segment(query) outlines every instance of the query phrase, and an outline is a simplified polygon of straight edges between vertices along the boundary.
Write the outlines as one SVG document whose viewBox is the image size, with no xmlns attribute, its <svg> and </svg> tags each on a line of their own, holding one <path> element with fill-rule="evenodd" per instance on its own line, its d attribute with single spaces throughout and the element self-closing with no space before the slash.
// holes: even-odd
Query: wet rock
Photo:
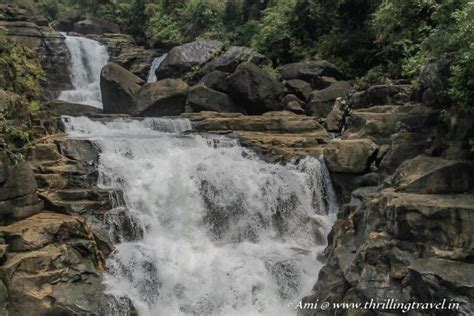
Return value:
<svg viewBox="0 0 474 316">
<path fill-rule="evenodd" d="M 157 80 L 168 78 L 180 78 L 188 72 L 194 67 L 203 65 L 207 62 L 223 47 L 223 43 L 215 40 L 209 41 L 198 41 L 189 43 L 175 47 L 171 50 L 156 71 Z"/>
<path fill-rule="evenodd" d="M 115 63 L 109 63 L 102 69 L 101 73 L 100 82 L 104 113 L 120 113 L 131 114 L 133 106 L 135 94 L 140 90 L 141 86 L 144 82 L 142 79 Z"/>
<path fill-rule="evenodd" d="M 246 109 L 249 114 L 261 114 L 268 111 L 272 111 L 280 109 L 280 99 L 285 88 L 275 79 L 262 69 L 250 62 L 246 62 L 239 65 L 235 72 L 230 76 L 230 88 L 229 92 L 234 100 L 238 101 L 237 103 Z"/>
<path fill-rule="evenodd" d="M 187 104 L 193 112 L 205 111 L 228 112 L 242 112 L 243 110 L 234 105 L 232 101 L 227 94 L 211 89 L 203 85 L 197 85 L 190 88 L 188 95 Z"/>
<path fill-rule="evenodd" d="M 132 112 L 133 115 L 142 116 L 168 116 L 179 115 L 185 111 L 186 98 L 188 90 L 188 86 L 184 81 L 176 79 L 165 79 L 145 84 L 138 92 L 135 98 L 135 106 Z"/>
<path fill-rule="evenodd" d="M 356 92 L 350 99 L 350 103 L 352 107 L 356 109 L 378 105 L 402 105 L 410 102 L 413 92 L 413 87 L 410 85 L 377 85 L 369 87 L 366 91 Z"/>
<path fill-rule="evenodd" d="M 332 77 L 338 80 L 343 79 L 343 75 L 341 71 L 333 64 L 327 61 L 323 60 L 321 61 L 317 61 L 301 62 L 284 65 L 282 69 L 281 76 L 282 80 L 300 79 L 308 82 L 312 82 L 315 77 L 322 77 L 320 76 Z"/>
<path fill-rule="evenodd" d="M 98 161 L 99 157 L 99 150 L 97 146 L 92 142 L 88 140 L 76 139 L 57 139 L 54 144 L 58 147 L 60 154 L 70 159 L 83 162 L 94 162 Z"/>
<path fill-rule="evenodd" d="M 120 27 L 115 23 L 108 21 L 92 17 L 91 17 L 84 20 L 74 23 L 74 32 L 82 34 L 93 34 L 114 33 L 120 33 Z"/>
<path fill-rule="evenodd" d="M 474 166 L 473 162 L 463 161 L 448 160 L 438 157 L 432 157 L 421 155 L 402 163 L 393 176 L 392 182 L 397 191 L 431 194 L 463 193 L 471 190 L 474 186 Z"/>
<path fill-rule="evenodd" d="M 232 46 L 226 51 L 206 64 L 203 68 L 201 72 L 206 74 L 212 71 L 217 70 L 224 72 L 231 73 L 235 71 L 238 65 L 244 62 L 251 62 L 257 65 L 269 65 L 271 62 L 267 57 L 249 48 L 245 47 Z"/>
<path fill-rule="evenodd" d="M 222 92 L 227 93 L 229 88 L 229 78 L 230 74 L 217 70 L 210 72 L 207 74 L 201 79 L 199 83 L 211 89 Z"/>
<path fill-rule="evenodd" d="M 306 113 L 318 117 L 326 117 L 331 111 L 334 104 L 337 98 L 347 98 L 352 88 L 348 82 L 342 81 L 333 83 L 331 86 L 322 90 L 316 90 L 311 93 L 310 100 L 305 109 Z"/>
<path fill-rule="evenodd" d="M 324 157 L 329 170 L 333 172 L 344 173 L 362 173 L 367 170 L 375 157 L 374 156 L 378 148 L 377 145 L 368 139 L 360 139 L 358 140 L 336 140 L 330 141 L 324 150 Z"/>
</svg>

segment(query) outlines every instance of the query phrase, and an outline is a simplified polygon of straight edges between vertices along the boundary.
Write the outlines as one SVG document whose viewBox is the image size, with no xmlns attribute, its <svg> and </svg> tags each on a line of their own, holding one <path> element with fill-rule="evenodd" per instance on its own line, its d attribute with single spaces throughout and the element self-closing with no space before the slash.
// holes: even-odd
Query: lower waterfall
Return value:
<svg viewBox="0 0 474 316">
<path fill-rule="evenodd" d="M 326 236 L 332 224 L 336 202 L 329 175 L 322 159 L 309 157 L 282 165 L 266 163 L 250 150 L 239 146 L 237 141 L 226 137 L 183 133 L 192 127 L 187 119 L 146 118 L 140 121 L 123 119 L 107 122 L 98 122 L 82 117 L 65 117 L 64 121 L 69 137 L 90 139 L 101 148 L 99 163 L 99 186 L 110 190 L 113 208 L 106 217 L 110 227 L 110 235 L 117 245 L 107 261 L 106 285 L 108 293 L 114 296 L 118 302 L 111 314 L 127 315 L 130 311 L 125 298 L 130 300 L 139 315 L 297 315 L 294 307 L 303 296 L 310 294 L 322 264 L 316 258 L 326 245 Z"/>
<path fill-rule="evenodd" d="M 73 89 L 61 92 L 58 99 L 74 103 L 86 104 L 96 107 L 102 108 L 102 102 L 100 86 L 100 76 L 101 70 L 107 63 L 109 59 L 107 48 L 96 41 L 87 38 L 62 34 L 65 38 L 65 43 L 71 56 L 71 62 L 69 68 L 70 76 Z"/>
</svg>

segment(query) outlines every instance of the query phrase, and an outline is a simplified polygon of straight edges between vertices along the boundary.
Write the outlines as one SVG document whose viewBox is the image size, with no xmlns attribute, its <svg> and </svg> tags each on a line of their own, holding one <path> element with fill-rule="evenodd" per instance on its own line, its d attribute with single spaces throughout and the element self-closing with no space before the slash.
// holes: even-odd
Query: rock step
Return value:
<svg viewBox="0 0 474 316">
<path fill-rule="evenodd" d="M 99 189 L 100 188 L 95 188 L 91 190 L 89 189 L 76 188 L 72 189 L 68 189 L 57 191 L 57 194 L 62 200 L 67 201 L 90 200 L 93 201 L 99 201 L 108 199 L 108 191 Z"/>
<path fill-rule="evenodd" d="M 80 200 L 63 200 L 58 192 L 42 192 L 38 194 L 40 198 L 45 202 L 45 209 L 61 213 L 78 215 L 83 214 L 87 212 L 96 215 L 101 215 L 108 211 L 111 207 L 108 199 L 100 200 L 97 201 L 84 199 Z M 68 197 L 72 197 L 71 193 Z"/>
</svg>

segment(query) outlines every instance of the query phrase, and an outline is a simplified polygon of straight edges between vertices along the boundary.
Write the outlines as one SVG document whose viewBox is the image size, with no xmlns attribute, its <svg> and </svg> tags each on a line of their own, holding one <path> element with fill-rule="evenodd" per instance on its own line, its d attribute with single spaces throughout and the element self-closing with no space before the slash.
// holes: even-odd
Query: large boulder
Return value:
<svg viewBox="0 0 474 316">
<path fill-rule="evenodd" d="M 286 86 L 289 92 L 294 94 L 301 99 L 305 101 L 309 101 L 311 95 L 312 89 L 310 84 L 305 81 L 298 79 L 292 79 L 287 81 L 286 82 Z"/>
<path fill-rule="evenodd" d="M 211 89 L 226 93 L 228 92 L 229 84 L 229 78 L 230 74 L 217 70 L 213 70 L 215 71 L 210 72 L 203 77 L 203 78 L 198 82 Z"/>
<path fill-rule="evenodd" d="M 281 76 L 283 80 L 299 79 L 304 81 L 311 82 L 315 79 L 322 76 L 335 78 L 335 79 L 339 80 L 344 78 L 342 72 L 333 64 L 327 61 L 323 60 L 321 61 L 315 61 L 301 62 L 284 65 L 282 69 Z"/>
<path fill-rule="evenodd" d="M 76 22 L 74 25 L 74 31 L 78 33 L 85 34 L 93 34 L 114 33 L 120 33 L 120 27 L 115 23 L 108 21 L 92 17 L 91 17 L 84 20 Z"/>
<path fill-rule="evenodd" d="M 376 85 L 368 88 L 367 90 L 354 93 L 351 98 L 350 101 L 352 108 L 361 108 L 368 107 L 376 105 L 402 105 L 410 102 L 413 92 L 413 87 L 410 85 Z"/>
<path fill-rule="evenodd" d="M 423 94 L 423 103 L 430 106 L 437 105 L 443 106 L 450 105 L 450 99 L 448 93 L 448 81 L 451 71 L 451 65 L 454 59 L 454 55 L 449 54 L 441 58 L 430 61 L 421 68 L 420 77 L 422 83 L 426 89 Z"/>
<path fill-rule="evenodd" d="M 234 72 L 238 65 L 243 62 L 251 62 L 257 65 L 267 65 L 272 62 L 265 56 L 247 47 L 232 46 L 225 52 L 212 60 L 203 67 L 202 72 L 207 74 L 212 71 L 217 70 L 230 73 Z"/>
<path fill-rule="evenodd" d="M 30 216 L 42 210 L 42 203 L 38 200 L 36 192 L 37 187 L 35 178 L 31 168 L 26 161 L 22 161 L 15 164 L 11 162 L 6 152 L 3 150 L 0 151 L 0 223 L 6 223 Z"/>
<path fill-rule="evenodd" d="M 103 67 L 101 72 L 100 83 L 102 96 L 103 108 L 105 113 L 119 113 L 130 114 L 134 103 L 134 95 L 140 90 L 141 86 L 144 82 L 142 79 L 115 63 L 110 63 Z"/>
<path fill-rule="evenodd" d="M 60 100 L 52 100 L 42 106 L 47 109 L 51 112 L 57 115 L 79 116 L 83 116 L 87 114 L 91 114 L 102 113 L 102 109 L 84 104 L 72 103 L 66 101 Z"/>
<path fill-rule="evenodd" d="M 357 140 L 333 140 L 328 143 L 324 150 L 324 158 L 330 171 L 340 173 L 362 173 L 368 170 L 371 163 L 375 158 L 374 155 L 379 147 L 369 139 L 359 139 Z"/>
<path fill-rule="evenodd" d="M 208 41 L 198 41 L 185 44 L 180 46 L 174 47 L 156 70 L 155 73 L 158 80 L 169 78 L 180 78 L 195 67 L 203 65 L 211 59 L 216 53 L 222 49 L 223 45 L 220 41 L 214 40 Z"/>
<path fill-rule="evenodd" d="M 344 81 L 339 81 L 334 83 L 325 89 L 313 91 L 311 94 L 309 103 L 307 104 L 305 109 L 307 114 L 319 117 L 326 117 L 330 113 L 337 98 L 341 98 L 346 99 L 348 96 L 352 88 L 348 82 Z"/>
<path fill-rule="evenodd" d="M 471 191 L 474 187 L 474 166 L 473 162 L 463 161 L 448 160 L 438 157 L 432 157 L 420 155 L 412 159 L 402 163 L 393 176 L 392 183 L 395 187 L 397 191 L 427 194 L 438 194 L 461 193 Z"/>
<path fill-rule="evenodd" d="M 185 111 L 186 98 L 188 90 L 188 86 L 184 81 L 177 79 L 166 79 L 145 84 L 137 93 L 135 99 L 135 105 L 132 114 L 138 116 L 168 116 L 179 115 Z"/>
<path fill-rule="evenodd" d="M 230 76 L 230 93 L 235 100 L 246 109 L 249 114 L 261 114 L 268 111 L 278 110 L 280 107 L 280 100 L 285 88 L 280 83 L 261 68 L 250 62 L 245 62 L 238 66 L 235 72 Z"/>
<path fill-rule="evenodd" d="M 228 112 L 243 112 L 234 105 L 232 101 L 227 94 L 211 89 L 203 85 L 197 85 L 189 89 L 187 104 L 193 112 L 205 111 Z"/>
<path fill-rule="evenodd" d="M 60 13 L 57 19 L 51 23 L 52 26 L 55 30 L 63 32 L 70 32 L 74 31 L 74 24 L 84 19 L 84 16 L 80 11 L 76 10 L 68 10 L 68 11 Z"/>
</svg>

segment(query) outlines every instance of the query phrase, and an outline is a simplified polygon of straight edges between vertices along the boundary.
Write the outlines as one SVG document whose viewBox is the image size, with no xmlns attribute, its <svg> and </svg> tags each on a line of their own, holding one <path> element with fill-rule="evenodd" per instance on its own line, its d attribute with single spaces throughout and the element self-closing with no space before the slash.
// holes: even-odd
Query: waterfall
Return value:
<svg viewBox="0 0 474 316">
<path fill-rule="evenodd" d="M 58 99 L 74 103 L 87 104 L 96 107 L 102 108 L 102 103 L 100 87 L 100 74 L 102 67 L 107 64 L 109 57 L 106 47 L 102 45 L 97 41 L 82 37 L 71 36 L 61 33 L 65 38 L 65 43 L 71 55 L 71 62 L 69 67 L 70 77 L 74 89 L 61 92 Z"/>
<path fill-rule="evenodd" d="M 157 80 L 157 78 L 155 74 L 155 71 L 160 65 L 166 57 L 167 56 L 167 52 L 159 57 L 155 58 L 153 61 L 148 74 L 147 82 L 153 82 Z"/>
<path fill-rule="evenodd" d="M 221 136 L 197 135 L 183 132 L 192 128 L 187 119 L 148 118 L 141 121 L 124 119 L 107 122 L 98 122 L 82 117 L 64 117 L 64 121 L 69 137 L 90 139 L 101 148 L 99 163 L 99 186 L 110 191 L 113 209 L 108 212 L 106 220 L 110 227 L 110 236 L 116 244 L 115 249 L 108 259 L 105 280 L 107 291 L 121 302 L 128 298 L 140 315 L 296 315 L 292 307 L 304 296 L 310 293 L 322 264 L 316 258 L 323 249 L 333 220 L 327 213 L 336 205 L 329 175 L 322 159 L 310 157 L 283 165 L 267 163 L 261 160 L 250 150 L 239 146 L 236 140 Z M 129 304 L 123 303 L 113 307 L 114 314 L 128 315 Z"/>
</svg>

